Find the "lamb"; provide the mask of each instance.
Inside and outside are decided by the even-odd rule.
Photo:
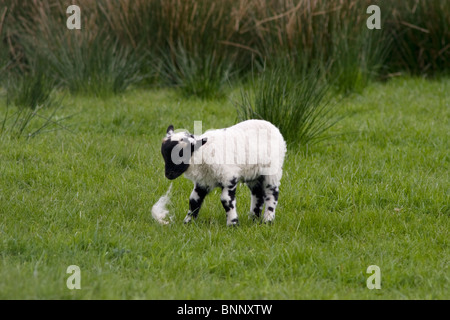
[[[259,218],[265,205],[263,219],[265,223],[272,222],[275,217],[275,210],[278,202],[279,188],[282,175],[282,168],[286,151],[286,143],[278,128],[269,122],[262,120],[247,120],[225,129],[210,130],[201,135],[194,136],[188,132],[175,132],[172,124],[167,128],[166,135],[162,143],[161,152],[165,162],[165,176],[170,180],[175,179],[184,173],[185,177],[194,182],[194,188],[189,199],[189,210],[183,222],[188,223],[197,217],[204,199],[215,187],[220,187],[222,191],[220,199],[227,216],[227,226],[239,225],[238,215],[236,209],[236,188],[239,181],[244,182],[251,191],[251,203],[250,214],[253,219]]]

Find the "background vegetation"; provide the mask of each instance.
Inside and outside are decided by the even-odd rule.
[[[378,1],[270,0],[227,0],[221,1],[197,0],[75,1],[82,9],[82,30],[70,30],[65,27],[69,2],[59,1],[32,1],[2,0],[0,16],[0,84],[6,89],[9,101],[14,106],[35,108],[45,106],[54,88],[61,88],[73,94],[89,94],[104,97],[122,92],[131,85],[142,86],[177,87],[186,97],[195,96],[208,99],[224,97],[229,86],[253,78],[254,102],[246,91],[235,104],[239,111],[240,119],[263,118],[276,123],[290,142],[303,145],[314,141],[336,120],[332,118],[324,121],[326,115],[331,115],[330,95],[361,92],[370,81],[387,79],[404,73],[427,76],[447,74],[450,66],[450,3],[446,1]],[[369,30],[366,25],[367,8],[372,3],[381,7],[382,30]],[[265,71],[263,82],[256,80]]]
[[[33,67],[41,63],[48,65],[48,71],[59,83],[73,91],[84,91],[83,87],[102,82],[101,87],[89,89],[97,93],[105,88],[113,92],[121,91],[130,83],[153,83],[189,86],[193,77],[211,79],[220,83],[220,79],[231,71],[242,76],[256,65],[274,64],[281,59],[301,69],[313,65],[319,65],[328,71],[328,78],[344,77],[357,82],[369,77],[388,77],[397,72],[431,75],[449,70],[450,6],[449,1],[429,0],[382,1],[340,0],[329,1],[321,0],[225,0],[221,1],[199,0],[70,1],[82,7],[82,30],[76,31],[66,29],[66,9],[69,3],[64,1],[33,1],[1,0],[2,64],[22,72],[30,72]],[[371,3],[381,7],[382,30],[367,30],[367,8]],[[346,78],[351,84],[344,85],[346,90],[359,85]]]

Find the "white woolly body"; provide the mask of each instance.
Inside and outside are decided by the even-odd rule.
[[[262,120],[248,120],[225,129],[210,130],[199,136],[195,137],[196,141],[207,137],[207,142],[194,153],[187,170],[184,174],[189,179],[206,187],[213,188],[222,185],[226,185],[233,178],[243,181],[253,181],[263,174],[266,178],[266,182],[275,185],[279,185],[282,175],[282,168],[286,151],[286,144],[278,128],[269,122]]]
[[[252,194],[250,214],[253,218],[259,218],[264,208],[263,222],[272,222],[275,217],[275,211],[278,201],[279,188],[282,175],[282,168],[286,151],[286,144],[279,130],[269,122],[262,120],[248,120],[224,129],[210,130],[199,136],[192,135],[187,132],[174,133],[173,126],[168,127],[166,136],[163,140],[162,153],[166,163],[166,177],[172,180],[176,178],[184,171],[184,176],[194,182],[194,188],[189,198],[189,210],[184,220],[185,224],[196,218],[205,197],[210,191],[217,187],[222,188],[221,201],[227,216],[227,226],[238,225],[238,217],[236,207],[236,188],[238,180],[245,182]]]

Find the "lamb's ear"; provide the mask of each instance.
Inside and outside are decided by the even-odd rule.
[[[169,135],[172,135],[174,131],[174,129],[173,125],[169,125],[169,127],[168,127],[166,132],[168,136]]]

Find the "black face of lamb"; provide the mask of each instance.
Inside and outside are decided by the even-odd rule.
[[[179,159],[181,159],[181,163],[175,164],[172,158],[172,152],[174,147],[178,145],[178,141],[171,141],[169,137],[169,139],[162,143],[161,152],[165,162],[165,175],[170,181],[178,177],[188,169],[190,156],[193,152],[189,153],[190,150],[186,148],[181,149],[179,153]]]
[[[186,138],[193,138],[189,141],[193,140],[196,142],[186,143],[188,139],[184,140],[185,147],[181,148],[182,149],[178,148],[178,144],[181,142],[171,140],[171,137],[174,133],[174,129],[173,125],[169,125],[166,132],[166,137],[163,142],[161,148],[161,152],[165,162],[165,176],[170,180],[176,179],[178,177],[188,169],[191,155],[208,141],[206,137],[201,140],[196,141],[193,135],[186,133]],[[177,147],[175,153],[173,149]]]

